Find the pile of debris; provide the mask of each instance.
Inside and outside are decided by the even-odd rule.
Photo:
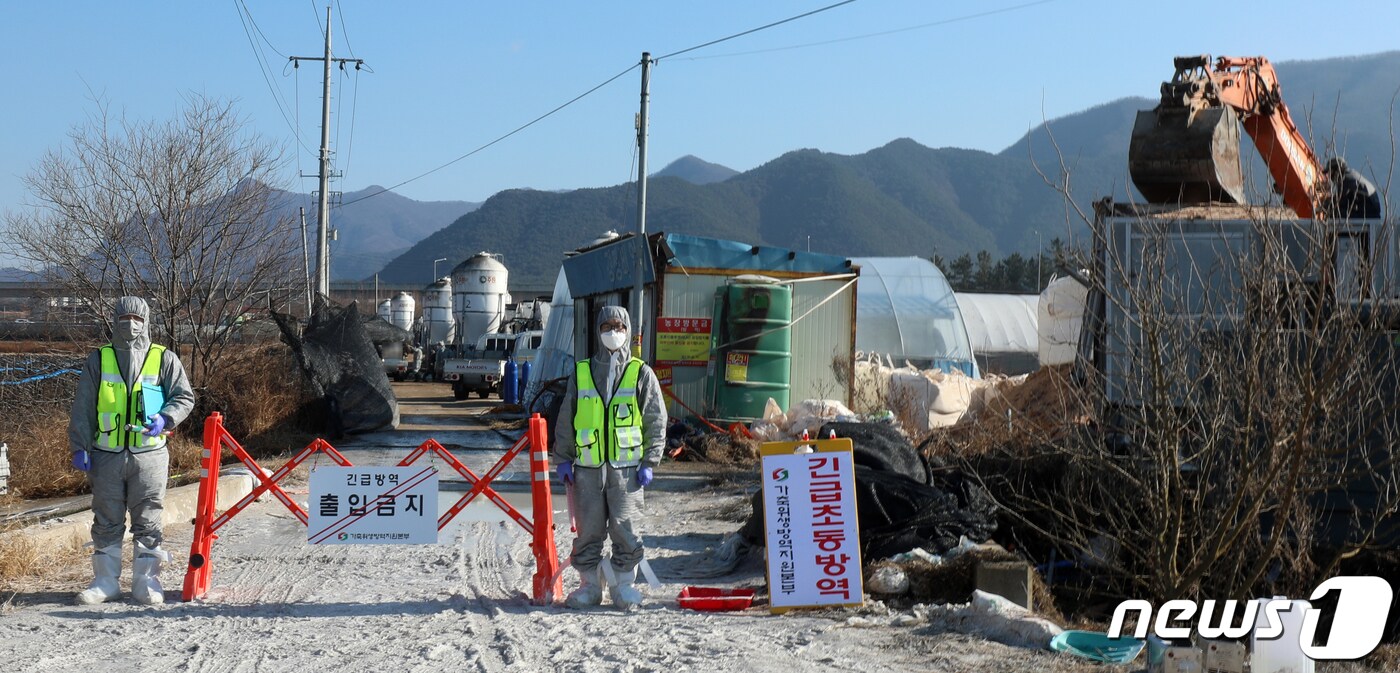
[[[274,313],[273,317],[283,335],[283,339],[293,350],[313,396],[325,399],[328,424],[327,431],[333,438],[345,434],[364,433],[387,427],[397,427],[399,422],[397,401],[370,336],[354,302],[343,308],[318,301],[314,313],[304,329],[293,316]]]
[[[986,491],[960,471],[940,463],[929,464],[901,432],[889,424],[838,422],[821,425],[818,436],[848,437],[853,440],[857,507],[862,558],[884,558],[919,547],[939,554],[953,548],[964,538],[979,542],[987,540],[996,529],[996,505]],[[765,543],[762,492],[753,497],[753,513],[739,532],[750,545],[761,546]]]

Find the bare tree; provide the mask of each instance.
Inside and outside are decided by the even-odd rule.
[[[263,294],[294,286],[294,228],[290,218],[276,218],[271,183],[282,162],[281,151],[249,131],[232,103],[192,95],[176,118],[166,121],[133,121],[113,117],[100,101],[86,123],[71,129],[66,145],[50,151],[24,179],[32,195],[24,212],[6,214],[6,228],[18,252],[40,276],[89,306],[99,321],[109,321],[105,308],[117,296],[134,295],[153,301],[152,337],[163,342],[188,344],[187,365],[194,384],[201,387],[212,374],[242,321]]]

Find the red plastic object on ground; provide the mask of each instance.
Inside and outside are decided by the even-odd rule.
[[[752,589],[726,589],[690,586],[683,589],[678,596],[679,607],[701,611],[719,611],[742,610],[751,606],[756,592]]]

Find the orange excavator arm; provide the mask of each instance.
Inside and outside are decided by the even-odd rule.
[[[1213,61],[1209,55],[1176,57],[1174,78],[1162,84],[1160,102],[1155,109],[1139,111],[1133,130],[1129,152],[1129,169],[1135,186],[1149,203],[1178,204],[1212,202],[1245,203],[1245,182],[1241,165],[1237,119],[1242,124],[1265,162],[1283,202],[1302,218],[1381,217],[1381,203],[1375,186],[1337,157],[1322,165],[1298,129],[1281,97],[1277,74],[1265,57],[1221,57]]]
[[[1278,79],[1272,64],[1265,57],[1220,57],[1205,71],[1214,86],[1214,93],[1220,103],[1235,108],[1244,127],[1267,166],[1274,183],[1285,204],[1303,218],[1310,218],[1322,210],[1323,201],[1329,193],[1327,178],[1323,167],[1298,129],[1281,97]]]

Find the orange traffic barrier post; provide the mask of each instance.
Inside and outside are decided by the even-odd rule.
[[[438,531],[442,529],[477,496],[485,496],[532,535],[531,547],[537,563],[533,596],[535,604],[550,605],[562,594],[562,585],[558,577],[560,565],[555,541],[547,445],[547,424],[538,413],[530,418],[528,430],[485,475],[479,476],[433,438],[427,440],[400,462],[398,466],[407,467],[429,453],[441,458],[473,486],[438,520]],[[282,489],[278,483],[315,453],[324,453],[339,466],[350,467],[352,463],[325,440],[316,439],[274,473],[268,475],[224,427],[222,414],[215,412],[206,419],[204,429],[201,480],[196,508],[195,529],[182,596],[186,602],[204,597],[209,590],[212,574],[211,551],[218,530],[265,493],[270,492],[290,510],[304,526],[308,523],[308,513]],[[528,445],[530,458],[533,519],[525,517],[489,485]],[[258,484],[251,493],[220,515],[217,510],[217,494],[221,455],[226,447],[250,470]]]
[[[546,421],[538,414],[532,414],[527,431],[531,446],[530,461],[532,477],[532,507],[534,515],[534,526],[532,548],[536,561],[533,596],[536,604],[548,605],[553,603],[563,595],[559,559],[555,540],[548,454],[548,434]]]

